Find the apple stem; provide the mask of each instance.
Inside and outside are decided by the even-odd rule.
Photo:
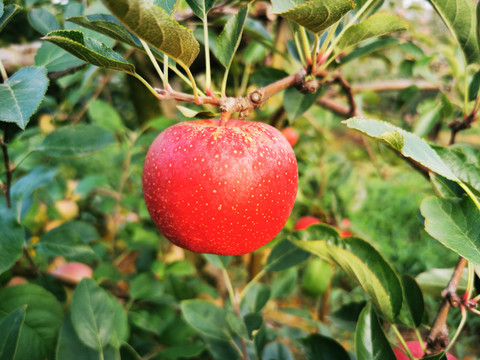
[[[226,126],[227,122],[230,118],[230,113],[228,112],[222,112],[221,115],[220,126]]]

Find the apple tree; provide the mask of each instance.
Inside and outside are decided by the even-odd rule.
[[[0,359],[352,359],[451,359],[478,355],[468,342],[478,334],[480,247],[480,154],[477,116],[480,106],[480,53],[477,3],[472,0],[405,2],[374,0],[274,0],[270,1],[160,0],[0,0],[0,143],[3,164],[0,181]]]

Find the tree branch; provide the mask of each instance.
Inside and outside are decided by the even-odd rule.
[[[458,307],[460,303],[459,297],[456,293],[462,274],[468,262],[465,258],[460,257],[450,281],[445,289],[442,293],[444,299],[427,338],[427,347],[426,354],[429,355],[436,354],[444,350],[449,345],[449,337],[446,323],[450,307]]]

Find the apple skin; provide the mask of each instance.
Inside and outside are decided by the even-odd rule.
[[[305,216],[298,219],[294,227],[294,230],[301,230],[306,228],[314,224],[321,223],[321,220],[315,217],[311,216]]]
[[[281,132],[285,137],[289,143],[292,147],[298,142],[298,138],[299,138],[297,131],[292,127],[286,127],[282,129]]]
[[[92,268],[82,263],[76,262],[69,262],[59,266],[50,272],[50,274],[61,280],[65,281],[72,284],[76,284],[80,282],[84,278],[92,278],[93,272]]]
[[[420,359],[422,358],[424,353],[420,344],[418,341],[407,341],[406,343],[411,352],[413,356]],[[393,350],[397,360],[409,360],[408,356],[403,353],[399,348],[394,347]],[[456,357],[448,353],[447,355],[447,359],[450,360],[458,360]]]
[[[146,205],[152,219],[158,228],[173,244],[198,253],[209,253],[223,255],[241,255],[254,251],[272,240],[280,231],[289,217],[296,197],[298,182],[298,168],[293,150],[283,135],[276,129],[266,123],[234,120],[229,120],[223,127],[218,119],[181,122],[166,129],[152,143],[146,157],[143,173],[143,189]]]

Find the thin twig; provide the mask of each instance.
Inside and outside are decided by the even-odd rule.
[[[11,189],[12,170],[11,168],[8,150],[8,146],[6,144],[6,137],[7,125],[3,123],[3,134],[0,138],[0,145],[2,149],[4,164],[6,172],[6,181],[4,185],[4,191],[6,199],[7,208],[11,208],[12,205],[11,200],[11,193],[10,195]]]
[[[449,338],[447,326],[447,317],[451,306],[457,307],[460,303],[458,295],[456,293],[463,271],[468,262],[465,258],[460,257],[451,279],[448,285],[442,293],[444,299],[427,338],[427,349],[426,354],[436,354],[444,350],[448,345],[450,341]]]

